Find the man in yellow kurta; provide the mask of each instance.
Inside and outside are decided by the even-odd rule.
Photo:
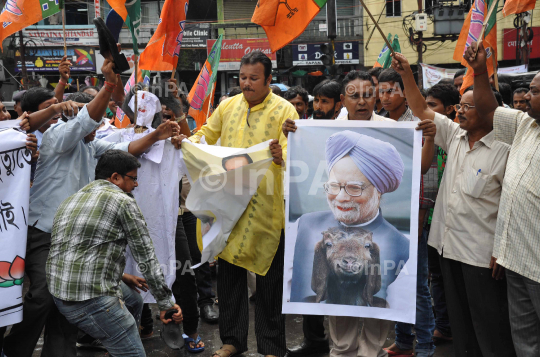
[[[257,339],[258,351],[261,355],[282,357],[286,354],[285,333],[285,319],[281,313],[284,248],[283,230],[284,222],[283,174],[285,163],[287,141],[281,130],[283,122],[287,119],[298,119],[298,115],[294,107],[286,100],[272,93],[269,87],[271,80],[271,60],[259,50],[242,57],[239,77],[242,93],[223,101],[201,129],[189,139],[197,144],[204,135],[207,144],[214,144],[221,138],[221,146],[247,148],[271,139],[270,148],[274,159],[267,173],[246,209],[229,236],[226,247],[219,256],[219,266],[217,284],[220,311],[219,328],[223,347],[214,353],[214,357],[227,357],[247,351],[248,319],[247,275],[245,269],[257,273],[257,296],[255,312],[255,330]]]

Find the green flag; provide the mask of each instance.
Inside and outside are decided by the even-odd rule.
[[[387,68],[390,66],[391,58],[390,56],[391,52],[388,47],[385,43],[374,65],[374,67],[378,67]],[[387,37],[388,42],[392,41],[392,36],[390,32]]]
[[[374,67],[381,67],[385,69],[390,67],[392,58],[391,56],[391,52],[385,42],[385,44],[377,60],[374,65]],[[399,43],[399,39],[397,33],[392,41],[392,36],[389,32],[387,39],[389,43],[390,41],[394,52],[401,53],[401,48]]]
[[[138,48],[138,40],[140,32],[141,20],[141,4],[140,0],[136,0],[125,4],[127,12],[127,16],[125,22],[129,29],[132,35],[133,47],[134,54],[140,55]]]

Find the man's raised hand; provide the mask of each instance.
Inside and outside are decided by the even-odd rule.
[[[482,40],[477,44],[474,40],[466,50],[463,56],[469,65],[474,71],[475,73],[479,73],[483,72],[487,70],[486,59],[487,61],[487,51],[486,53]]]
[[[391,64],[393,69],[401,75],[407,74],[410,72],[412,73],[409,62],[403,54],[399,53],[396,52],[393,56]]]
[[[29,131],[31,127],[30,126],[29,119],[29,115],[26,111],[17,119],[21,120],[20,125],[21,130],[29,132],[27,131]]]
[[[59,72],[62,80],[66,83],[67,83],[69,78],[70,78],[70,68],[72,64],[68,59],[67,61],[67,56],[63,56],[63,57],[60,64],[59,65]]]
[[[118,80],[117,76],[114,72],[113,70],[115,66],[114,62],[108,59],[105,59],[101,69],[103,74],[105,77],[105,81],[110,83],[114,85],[116,85]]]

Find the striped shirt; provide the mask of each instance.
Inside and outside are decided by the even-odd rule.
[[[135,200],[115,185],[105,180],[96,180],[65,200],[57,210],[53,223],[50,253],[47,260],[46,271],[47,282],[50,293],[59,299],[67,301],[83,301],[101,296],[115,296],[122,298],[120,284],[125,265],[126,244],[128,245],[161,310],[167,310],[173,306],[171,292],[166,284],[143,216]]]
[[[493,256],[498,258],[498,263],[508,269],[529,279],[540,282],[540,187],[538,177],[540,170],[540,127],[537,122],[526,113],[516,110],[498,107],[494,115],[494,130],[496,139],[511,145],[511,149],[506,171],[498,215]]]

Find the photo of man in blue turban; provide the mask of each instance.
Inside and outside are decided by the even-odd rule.
[[[387,288],[394,281],[409,258],[409,240],[383,217],[380,207],[383,194],[397,190],[403,177],[404,165],[401,156],[393,145],[387,142],[349,130],[345,130],[334,134],[327,139],[325,149],[326,160],[329,179],[324,185],[324,190],[330,210],[307,213],[298,218],[298,227],[294,255],[290,302],[310,302],[382,307],[389,307],[386,303]],[[357,296],[348,296],[353,286],[359,287]]]

